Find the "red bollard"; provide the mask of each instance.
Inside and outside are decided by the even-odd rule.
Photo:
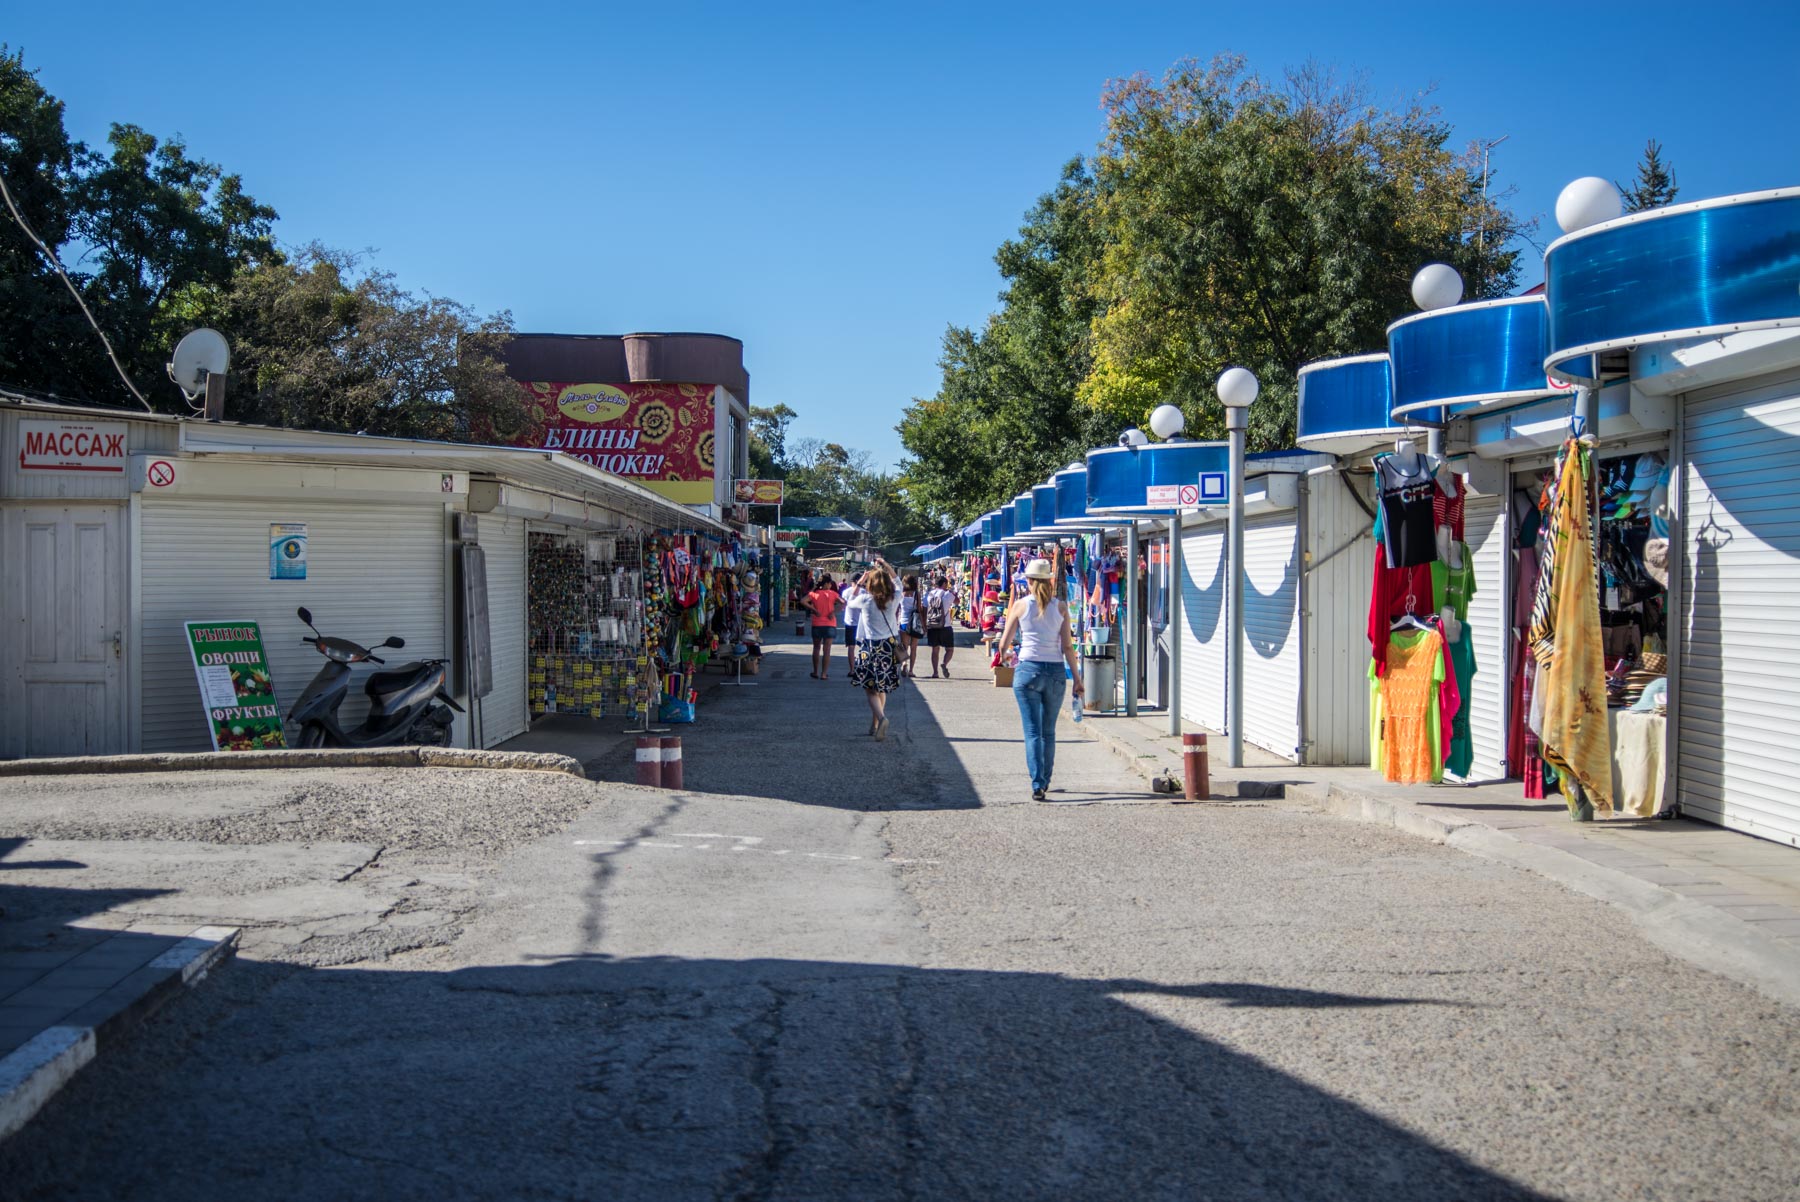
[[[660,787],[663,782],[661,755],[661,739],[654,735],[639,735],[636,741],[636,784],[653,787]]]
[[[1184,769],[1184,799],[1190,801],[1210,797],[1209,758],[1206,733],[1184,733],[1182,737]]]
[[[680,790],[683,786],[682,741],[679,736],[663,736],[660,741],[661,747],[660,753],[661,787]]]

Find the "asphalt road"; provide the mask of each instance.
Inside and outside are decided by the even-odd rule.
[[[869,741],[862,701],[842,681],[812,682],[799,652],[773,654],[758,689],[724,690],[686,737],[687,793],[554,783],[550,802],[488,802],[480,773],[341,783],[333,816],[245,803],[305,823],[304,848],[376,845],[401,897],[373,929],[406,912],[418,865],[442,869],[429,904],[448,924],[415,947],[371,937],[365,959],[271,933],[88,1073],[0,1151],[0,1197],[144,1199],[1164,1199],[1793,1199],[1800,1176],[1800,1026],[1791,1010],[1656,951],[1617,912],[1532,875],[1391,832],[1267,804],[1180,806],[1150,800],[1113,755],[1066,721],[1052,803],[1030,803],[1011,697],[988,686],[965,651],[957,675],[897,694],[891,742]],[[420,835],[482,804],[495,822],[526,808],[505,839]],[[241,818],[247,845],[280,847],[295,822]],[[41,801],[22,832],[76,841],[105,831],[47,822]],[[204,830],[139,825],[137,838],[203,842]]]

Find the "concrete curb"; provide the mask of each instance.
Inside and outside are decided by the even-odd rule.
[[[149,963],[143,971],[160,974],[159,979],[94,1025],[52,1026],[0,1060],[0,1141],[17,1132],[108,1043],[149,1017],[183,988],[197,984],[213,966],[232,953],[239,936],[238,928],[202,927]]]
[[[0,777],[220,770],[243,770],[364,767],[372,768],[419,767],[560,772],[584,778],[582,767],[573,757],[553,754],[427,747],[395,747],[372,749],[329,749],[175,753],[50,758],[0,761]]]
[[[1109,720],[1084,717],[1082,727],[1119,757],[1151,786],[1153,792],[1164,793],[1158,786],[1165,781],[1173,781],[1173,794],[1181,794],[1183,775],[1179,758],[1170,756],[1151,740],[1136,738],[1136,732],[1112,726]],[[1285,795],[1286,783],[1221,778],[1216,771],[1211,774],[1211,794],[1204,800],[1219,801],[1280,799]],[[1174,797],[1179,803],[1184,798]]]

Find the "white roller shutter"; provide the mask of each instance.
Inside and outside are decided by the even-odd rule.
[[[1222,731],[1225,720],[1225,532],[1222,523],[1184,532],[1182,549],[1185,584],[1183,589],[1181,709],[1184,720],[1194,722],[1214,731]]]
[[[1291,510],[1247,520],[1244,529],[1244,738],[1248,742],[1287,758],[1298,758],[1301,658],[1298,609],[1300,557],[1297,511]]]
[[[1795,481],[1800,478],[1800,378],[1788,377],[1757,388],[1695,395],[1687,408],[1683,499],[1682,654],[1678,683],[1679,761],[1676,790],[1683,813],[1762,837],[1800,846],[1800,637],[1800,511],[1795,504]]]
[[[1506,685],[1505,646],[1509,610],[1503,592],[1503,572],[1507,551],[1503,497],[1469,497],[1465,503],[1465,538],[1474,564],[1476,589],[1469,606],[1466,638],[1472,639],[1476,671],[1465,704],[1469,706],[1474,753],[1470,776],[1473,781],[1504,779],[1505,732],[1502,715]]]
[[[374,644],[392,634],[405,638],[406,647],[385,655],[390,665],[447,655],[445,598],[446,536],[442,506],[217,499],[146,499],[142,506],[141,541],[142,747],[144,751],[207,750],[211,747],[182,623],[190,620],[251,619],[260,624],[284,717],[324,660],[300,639],[306,632],[294,614],[297,606],[308,606],[322,632]],[[269,525],[278,522],[304,522],[308,525],[307,579],[270,580],[268,570]],[[345,724],[360,722],[367,709],[360,682],[370,669],[359,665],[339,718]]]
[[[491,747],[524,732],[528,728],[526,662],[527,640],[526,523],[523,517],[481,516],[480,539],[486,556],[493,677],[493,691],[480,702],[483,740]]]

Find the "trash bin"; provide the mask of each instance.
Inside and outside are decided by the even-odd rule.
[[[1110,710],[1114,708],[1119,676],[1118,660],[1110,653],[1098,654],[1089,653],[1083,656],[1083,674],[1084,708],[1089,711]]]

